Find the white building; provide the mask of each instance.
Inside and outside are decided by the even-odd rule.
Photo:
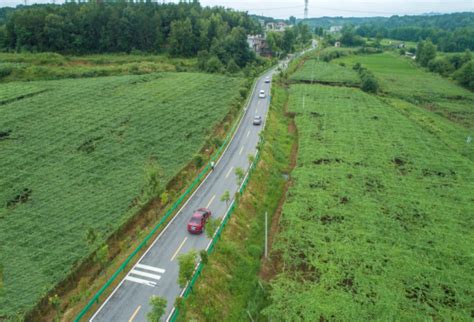
[[[342,30],[343,26],[331,26],[329,32],[334,33],[340,32]]]

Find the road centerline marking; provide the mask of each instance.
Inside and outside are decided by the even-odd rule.
[[[225,177],[227,179],[230,175],[233,169],[234,169],[233,165],[229,170]]]
[[[208,210],[210,206],[214,200],[216,196],[217,195],[213,195],[213,196],[210,200],[206,207]]]
[[[188,238],[187,236],[182,242],[172,257],[171,260],[172,262],[175,259],[179,252],[181,250]]]
[[[240,149],[239,155],[242,155],[243,149],[244,151],[244,146],[242,146],[241,151]]]
[[[133,322],[133,321],[137,315],[141,308],[141,305],[139,305],[132,315],[128,321],[129,322]]]
[[[247,134],[247,138],[250,136],[251,130],[249,130]]]

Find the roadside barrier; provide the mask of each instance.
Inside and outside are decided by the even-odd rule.
[[[148,245],[148,243],[162,226],[194,190],[198,185],[207,175],[211,168],[210,162],[214,162],[220,158],[235,134],[237,129],[245,116],[260,76],[254,80],[252,88],[247,98],[244,108],[228,134],[219,148],[210,159],[210,161],[202,171],[198,175],[187,189],[175,202],[159,222],[137,247],[126,259],[115,272],[100,289],[74,319],[74,322],[79,322],[94,306],[99,304],[101,297],[106,291],[116,280],[122,272],[126,270],[127,266],[144,247]],[[200,263],[195,270],[199,273],[195,275],[189,284],[194,285],[195,281],[199,275],[202,268]],[[249,170],[249,174],[257,160],[257,156]],[[273,67],[261,73],[261,76],[273,68]],[[222,224],[218,231],[219,235],[223,228]],[[244,181],[248,181],[248,173]],[[233,206],[229,210],[233,210]],[[228,218],[227,214],[224,218]],[[242,186],[240,190],[242,192]]]

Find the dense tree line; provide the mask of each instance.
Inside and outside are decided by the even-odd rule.
[[[200,51],[212,58],[217,58],[221,64],[235,64],[238,68],[243,67],[255,59],[247,43],[247,35],[261,32],[261,25],[245,13],[217,7],[202,7],[199,2],[174,4],[138,3],[134,4],[123,1],[114,3],[87,3],[81,4],[71,3],[63,5],[37,5],[26,7],[20,7],[7,15],[4,26],[0,28],[0,44],[4,50],[45,52],[51,51],[69,54],[104,53],[141,51],[155,53],[166,52],[173,56],[186,57],[196,56]]]
[[[357,36],[375,38],[387,38],[405,41],[416,41],[430,39],[441,51],[450,52],[456,52],[463,51],[467,49],[474,50],[474,13],[458,13],[438,15],[402,16],[393,16],[389,18],[382,17],[362,18],[347,18],[337,17],[331,18],[327,17],[304,20],[316,31],[316,34],[321,33],[321,28],[329,29],[332,26],[340,25],[343,26],[352,26]]]
[[[313,27],[321,27],[328,29],[332,26],[340,25],[342,26],[346,25],[359,26],[366,25],[383,27],[388,29],[392,29],[411,26],[412,27],[441,29],[451,31],[458,29],[474,26],[474,13],[470,12],[466,12],[464,13],[458,13],[434,15],[399,16],[396,15],[391,17],[331,17],[311,18],[303,21]]]
[[[356,29],[356,33],[363,37],[380,37],[400,40],[405,41],[417,41],[430,39],[441,51],[450,52],[456,52],[463,51],[467,49],[474,50],[474,13],[454,13],[454,14],[427,16],[406,16],[404,17],[394,16],[383,22],[374,22],[361,25]]]
[[[416,55],[416,60],[420,65],[429,69],[430,71],[435,72],[447,77],[451,76],[455,79],[462,85],[474,91],[474,63],[471,52],[467,49],[463,54],[437,55],[437,47],[429,40],[419,42],[417,46]]]
[[[448,52],[456,52],[463,51],[467,49],[474,50],[474,26],[458,29],[454,31],[433,28],[413,27],[408,26],[391,29],[375,26],[364,25],[359,27],[356,31],[357,34],[364,37],[380,37],[400,40],[405,41],[414,41],[430,39],[443,51]]]

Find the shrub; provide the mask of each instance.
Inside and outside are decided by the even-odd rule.
[[[451,74],[455,69],[454,67],[449,60],[445,57],[442,58],[440,57],[433,59],[428,63],[428,68],[430,71],[438,73],[444,76],[447,76]]]
[[[454,77],[460,84],[472,90],[474,90],[474,61],[472,60],[463,65],[455,74]]]
[[[235,59],[230,59],[227,66],[227,72],[232,73],[230,74],[235,74],[239,72],[240,71],[240,67],[238,66],[234,60]]]
[[[379,85],[378,82],[375,77],[372,73],[364,69],[361,75],[362,84],[361,88],[363,91],[371,93],[377,93],[379,89]]]
[[[224,67],[221,61],[220,61],[218,57],[214,56],[207,61],[206,71],[210,73],[220,73],[222,72]]]
[[[149,303],[151,307],[151,311],[147,314],[147,318],[149,322],[159,322],[161,318],[165,312],[167,304],[167,300],[161,297],[156,296],[152,296],[150,299]]]
[[[11,66],[5,65],[0,65],[0,79],[8,76],[13,72],[13,68]]]
[[[192,250],[188,253],[179,255],[178,259],[179,265],[179,273],[178,282],[180,286],[180,287],[184,287],[188,281],[192,278],[194,271],[194,270],[196,263],[196,259],[197,255],[195,250]]]
[[[196,154],[194,157],[194,163],[196,167],[197,168],[201,168],[203,166],[204,162],[204,158],[202,154]]]

